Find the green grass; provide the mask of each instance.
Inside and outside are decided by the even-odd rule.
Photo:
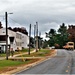
[[[28,52],[28,49],[22,49],[21,52]]]
[[[32,52],[29,56],[28,54],[22,56],[25,57],[34,57],[32,56],[37,57],[47,56],[45,55],[50,54],[51,50],[43,49],[37,52],[33,53]],[[20,57],[19,55],[18,57]]]
[[[23,64],[27,64],[33,61],[34,60],[26,60],[25,62],[21,61],[17,60],[19,61],[6,60],[0,60],[0,70],[6,67],[10,67],[19,66]]]
[[[25,60],[25,62],[19,60],[15,61],[17,60],[14,61],[10,60],[0,60],[0,74],[2,71],[2,73],[6,71],[9,71],[11,66],[11,71],[15,66],[15,68],[22,65],[23,66],[30,63],[34,61],[35,60],[27,60],[29,59]]]
[[[14,52],[14,54],[18,54],[26,52],[28,52],[28,49],[23,49],[20,51]],[[32,52],[34,49],[31,49]]]
[[[17,66],[21,64],[24,64],[25,62],[16,61],[8,60],[1,60],[0,63],[0,67],[4,67],[11,66]]]
[[[51,51],[46,49],[42,49],[38,52],[42,52],[47,53]]]
[[[7,54],[4,53],[0,54],[0,57],[5,57],[6,55]]]
[[[16,54],[25,53],[23,52],[28,52],[28,49],[24,49],[20,51],[16,51],[15,50],[14,55]],[[5,57],[7,55],[5,53],[1,53],[0,56],[1,57]],[[34,49],[31,49],[32,52]],[[11,56],[11,53],[10,54]]]
[[[23,65],[30,63],[34,61],[35,60],[27,60],[24,62],[20,60],[16,61],[8,60],[0,60],[0,71],[2,71],[6,69],[8,68],[6,67],[12,67],[19,66],[25,64]],[[32,56],[37,57],[41,57],[46,56],[46,55],[51,53],[51,50],[43,49],[37,52],[33,53],[32,52],[29,56],[28,54],[22,56],[27,57],[34,57]]]

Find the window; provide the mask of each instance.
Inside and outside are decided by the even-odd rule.
[[[17,32],[16,37],[16,38],[21,39],[21,34],[18,34]]]

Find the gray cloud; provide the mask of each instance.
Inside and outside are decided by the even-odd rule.
[[[63,22],[67,24],[65,25],[71,24],[75,24],[75,16],[74,18],[75,12],[75,1],[73,0],[25,0],[27,1],[23,0],[0,0],[0,5],[1,9],[0,13],[1,15],[3,14],[4,16],[4,12],[7,11],[9,14],[9,12],[13,12],[13,15],[9,15],[9,17],[10,17],[17,22],[14,22],[9,19],[10,25],[11,26],[13,26],[13,24],[16,26],[25,26],[29,32],[28,28],[30,23],[33,25],[32,28],[36,22],[37,20],[39,23],[39,31],[41,31],[43,35],[46,31],[49,31],[50,29],[51,28],[58,29],[59,25],[63,23]]]

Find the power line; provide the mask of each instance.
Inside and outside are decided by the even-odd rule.
[[[13,22],[18,24],[21,25],[21,24],[9,17],[9,20],[10,18]]]

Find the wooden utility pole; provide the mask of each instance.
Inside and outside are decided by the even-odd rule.
[[[7,30],[8,24],[7,18],[8,16],[6,11],[5,13],[5,17],[6,29],[6,60],[8,60],[8,28]]]
[[[30,47],[31,41],[30,43],[31,33],[31,25],[30,23],[29,30],[29,50],[28,54],[30,55]]]
[[[34,25],[34,49],[36,47],[35,38],[35,37],[36,33],[35,35],[36,29],[36,25]]]
[[[39,49],[40,51],[41,43],[41,32],[39,32]]]
[[[38,22],[36,22],[36,52],[38,52]]]

